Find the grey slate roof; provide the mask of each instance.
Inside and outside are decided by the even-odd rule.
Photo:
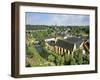
[[[52,46],[58,46],[65,49],[69,50],[73,50],[74,44],[67,42],[63,40],[58,39],[56,43],[54,42],[56,41],[48,41],[48,44]]]
[[[58,46],[65,49],[72,51],[74,47],[74,45],[75,43],[77,48],[79,48],[80,44],[83,42],[82,38],[74,37],[68,37],[68,38],[63,40],[59,39],[58,39],[55,44],[55,41],[48,41],[47,43],[52,46]],[[88,43],[87,45],[89,45]],[[88,40],[88,42],[89,42],[89,41]]]
[[[60,46],[60,47],[65,49],[70,50],[72,51],[74,46],[74,44],[67,42],[63,40],[57,40],[56,45],[56,46]]]
[[[77,49],[83,41],[82,38],[74,37],[69,37],[66,39],[63,40],[65,41],[72,44],[76,44]]]
[[[78,44],[82,42],[82,39],[77,37],[69,37],[66,39],[64,39],[64,41],[74,44],[74,43]]]

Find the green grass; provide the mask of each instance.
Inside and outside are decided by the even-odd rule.
[[[26,50],[26,67],[30,67],[39,66],[47,66],[48,65],[48,61],[42,57],[40,55],[37,51],[34,46],[29,46]]]

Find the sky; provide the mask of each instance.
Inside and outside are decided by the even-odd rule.
[[[26,12],[25,15],[26,24],[33,25],[58,25],[58,26],[62,25],[66,26],[71,25],[80,25],[78,26],[82,25],[80,26],[89,25],[90,21],[90,17],[89,19],[90,16],[89,15],[85,15],[79,14],[81,15],[71,14],[61,14],[47,13],[38,13],[30,12]]]

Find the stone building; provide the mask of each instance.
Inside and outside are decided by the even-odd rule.
[[[64,53],[68,53],[72,52],[78,48],[79,48],[82,42],[82,39],[81,38],[73,37],[69,37],[65,39],[60,38],[62,39],[58,38],[54,39],[56,40],[47,41],[46,44],[46,48],[56,53],[63,55]]]

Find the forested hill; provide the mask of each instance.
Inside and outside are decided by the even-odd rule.
[[[59,32],[63,32],[67,30],[70,30],[69,34],[70,33],[73,35],[85,34],[89,34],[89,26],[64,26],[50,25],[26,25],[26,30],[49,30],[53,32],[55,31]]]
[[[26,30],[38,30],[50,28],[55,28],[56,27],[63,28],[67,28],[67,26],[63,26],[51,25],[26,25]]]
[[[63,26],[51,25],[26,25],[26,30],[39,30],[49,28],[55,28],[55,27],[67,29],[68,28],[72,29],[73,28],[79,28],[84,29],[85,28],[89,28],[89,26]]]

